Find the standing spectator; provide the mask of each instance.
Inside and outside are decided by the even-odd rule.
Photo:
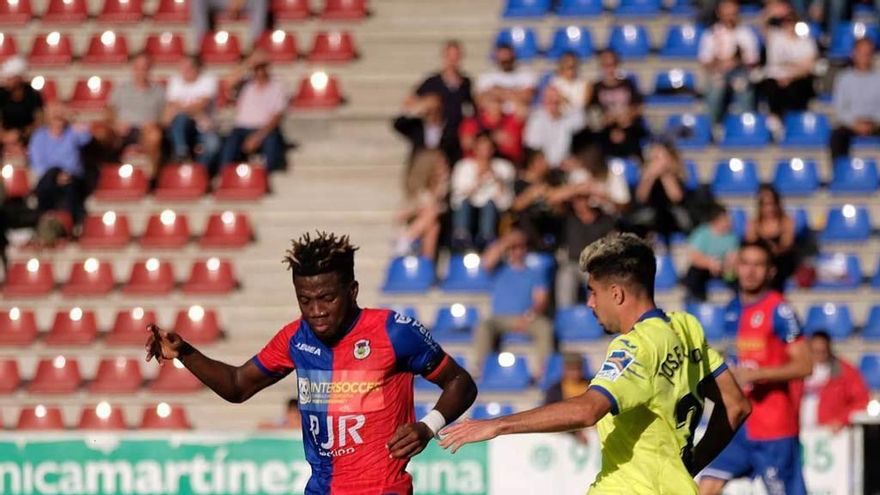
[[[249,20],[249,25],[247,42],[250,47],[256,42],[267,26],[269,10],[269,0],[189,0],[192,23],[194,47],[200,47],[203,37],[215,29],[215,17],[222,12],[227,19],[234,20],[245,18]]]
[[[172,75],[167,85],[166,98],[165,119],[169,124],[169,136],[175,161],[187,161],[194,157],[201,163],[210,169],[213,165],[220,148],[220,140],[215,127],[214,116],[215,100],[218,94],[218,81],[216,77],[202,71],[201,60],[196,56],[185,58],[181,63],[179,73]]]
[[[602,77],[592,85],[588,99],[588,106],[600,109],[602,123],[597,140],[608,155],[622,157],[642,157],[641,141],[649,135],[643,119],[643,97],[634,82],[621,71],[619,57],[613,50],[605,49],[598,54],[598,62],[601,69]]]
[[[444,113],[444,107],[441,93],[425,93],[421,96],[408,98],[405,103],[404,113],[396,118],[393,123],[395,130],[409,141],[411,148],[409,162],[410,168],[416,155],[425,150],[441,150],[446,157],[448,163],[454,163],[461,158],[461,152],[458,140],[458,126],[447,119]]]
[[[528,106],[532,101],[537,82],[537,77],[533,72],[517,67],[516,52],[512,46],[505,44],[499,44],[495,50],[494,57],[498,70],[482,74],[477,79],[476,89],[479,94],[488,92],[500,98],[506,112],[513,112],[516,106]]]
[[[734,0],[721,0],[717,7],[718,21],[703,34],[699,42],[698,59],[705,71],[706,85],[704,92],[705,101],[713,122],[720,122],[727,110],[728,105],[731,100],[735,103],[734,112],[739,113],[752,110],[754,106],[754,98],[748,72],[759,63],[759,44],[756,34],[747,26],[740,24],[738,3]]]
[[[466,114],[472,114],[474,104],[471,91],[471,80],[461,69],[461,61],[463,57],[463,51],[458,40],[449,40],[444,44],[442,56],[442,67],[440,71],[430,76],[418,86],[415,92],[415,97],[423,97],[429,94],[434,93],[441,95],[444,109],[443,113],[449,126],[457,129]]]
[[[27,67],[25,59],[19,56],[13,56],[4,62],[0,70],[3,80],[3,87],[0,87],[0,119],[2,119],[2,142],[8,153],[19,153],[23,151],[22,147],[27,141],[34,129],[41,124],[43,100],[39,92],[32,88],[25,78]]]
[[[555,209],[548,203],[548,198],[554,187],[554,181],[550,173],[550,169],[542,151],[536,151],[531,153],[526,165],[519,175],[514,185],[514,198],[511,208],[515,221],[526,235],[531,248],[541,250],[551,250],[555,245],[559,227],[559,221]]]
[[[783,208],[781,196],[771,185],[763,185],[758,189],[757,198],[756,217],[748,222],[745,238],[750,242],[760,240],[767,243],[772,250],[775,271],[771,283],[772,288],[780,292],[784,292],[786,282],[796,269],[798,260],[795,243],[796,231],[794,219]]]
[[[521,163],[523,156],[523,132],[527,107],[520,105],[516,105],[513,112],[505,112],[500,95],[490,92],[477,95],[477,111],[475,115],[464,120],[459,128],[459,139],[462,151],[465,157],[472,156],[475,138],[480,132],[489,132],[498,149],[499,154],[517,164]]]
[[[453,242],[457,247],[466,248],[474,245],[481,246],[487,245],[495,239],[499,215],[510,207],[513,200],[513,184],[515,177],[514,166],[507,160],[495,157],[495,145],[488,133],[484,132],[477,135],[474,145],[474,157],[462,159],[454,167],[451,180],[451,197],[450,201],[453,211]],[[471,226],[476,216],[478,226],[475,240],[471,233]]]
[[[765,77],[761,85],[761,90],[771,112],[778,120],[790,111],[805,111],[808,107],[810,99],[814,96],[813,77],[812,71],[818,55],[816,44],[807,30],[797,32],[797,17],[791,4],[784,2],[778,2],[767,20]],[[777,119],[774,127],[779,128],[780,123]]]
[[[564,260],[560,262],[557,272],[555,289],[556,303],[558,307],[568,307],[573,306],[584,299],[579,298],[579,293],[586,283],[586,278],[579,265],[580,254],[588,245],[612,232],[615,226],[615,217],[607,213],[602,208],[596,207],[588,194],[577,194],[566,203],[566,212],[563,220],[562,235],[562,243],[565,251]]]
[[[486,270],[493,273],[493,285],[491,299],[491,316],[484,319],[478,328],[474,340],[475,352],[481,362],[491,350],[497,349],[497,339],[505,333],[518,333],[531,335],[535,352],[541,361],[547,358],[553,349],[554,338],[552,324],[545,315],[549,302],[549,294],[547,286],[540,271],[529,268],[526,264],[527,246],[526,236],[520,230],[513,230],[488,248],[482,257],[481,264]],[[543,369],[542,363],[538,362],[537,369]]]
[[[571,110],[581,112],[586,108],[588,87],[588,82],[578,74],[579,61],[576,55],[570,52],[566,52],[559,59],[556,71],[550,80],[549,87],[555,88],[563,98],[563,105],[566,111]]]
[[[649,148],[648,159],[635,191],[636,208],[628,217],[627,223],[634,232],[642,236],[650,232],[659,233],[668,247],[671,242],[671,237],[674,233],[690,231],[691,223],[685,205],[686,194],[685,185],[685,170],[683,161],[672,141],[655,141]]]
[[[260,429],[274,429],[297,430],[297,431],[302,429],[302,417],[299,410],[297,398],[290,398],[287,402],[285,411],[283,415],[275,420],[262,422],[259,426]]]
[[[832,103],[838,126],[833,131],[830,142],[832,160],[849,155],[851,141],[854,136],[880,136],[880,71],[875,71],[873,65],[874,43],[867,37],[858,40],[855,44],[852,54],[853,67],[840,73],[836,78],[834,85]]]
[[[551,168],[558,169],[570,154],[572,137],[575,133],[584,127],[585,123],[584,112],[580,110],[566,110],[563,100],[558,90],[554,87],[548,87],[544,92],[541,106],[532,112],[527,121],[524,133],[524,143],[527,148],[542,151]]]
[[[834,353],[829,335],[823,331],[816,331],[811,335],[809,343],[813,361],[812,374],[804,380],[804,392],[800,410],[801,427],[809,428],[817,425],[827,427],[835,433],[851,424],[850,418],[853,414],[864,410],[869,400],[869,391],[859,371],[851,364],[840,358]]]
[[[285,162],[285,142],[281,130],[281,123],[284,112],[288,108],[289,97],[281,81],[271,76],[269,68],[269,62],[263,53],[256,51],[247,62],[252,76],[248,80],[243,80],[243,74],[235,74],[230,81],[230,87],[241,87],[236,99],[236,109],[234,126],[224,144],[221,158],[222,166],[235,162],[241,157],[259,152],[264,156],[267,170],[272,171],[283,169]]]
[[[707,297],[707,285],[711,279],[728,279],[734,265],[739,242],[736,236],[732,231],[732,222],[725,207],[715,204],[708,210],[708,222],[694,230],[688,240],[690,267],[687,272],[684,281],[687,291],[687,297],[692,300],[705,301]]]
[[[563,355],[563,364],[562,375],[559,381],[553,384],[546,390],[544,398],[544,405],[550,404],[577,397],[587,392],[590,382],[589,378],[585,376],[584,371],[585,360],[581,355],[572,353],[567,353]],[[579,430],[569,433],[574,437],[575,441],[581,444],[585,444],[589,441],[585,430]]]
[[[429,259],[435,259],[441,227],[441,216],[446,213],[449,191],[449,166],[444,155],[436,150],[424,150],[417,154],[408,178],[406,190],[406,203],[397,215],[397,220],[405,227],[395,243],[395,255],[406,255],[412,251],[414,243],[418,243],[420,247],[420,254]]]

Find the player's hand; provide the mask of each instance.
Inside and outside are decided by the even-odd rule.
[[[434,435],[425,423],[419,422],[402,425],[397,429],[387,445],[391,456],[398,459],[408,459],[420,453],[426,446]]]
[[[177,358],[184,344],[184,340],[179,335],[174,332],[170,332],[160,329],[156,324],[151,324],[146,327],[150,333],[145,345],[146,355],[145,361],[149,362],[152,358],[159,362],[164,359],[169,360]]]
[[[490,440],[498,436],[498,431],[497,422],[493,420],[465,420],[461,422],[447,427],[441,430],[440,435],[440,444],[444,449],[448,449],[455,453],[463,446],[469,443],[480,442]]]

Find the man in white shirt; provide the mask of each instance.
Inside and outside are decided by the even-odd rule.
[[[165,119],[169,126],[169,136],[175,161],[187,161],[193,158],[210,168],[214,162],[220,147],[220,141],[216,132],[213,112],[216,98],[218,94],[218,82],[215,76],[203,72],[200,59],[194,56],[181,61],[180,72],[169,79],[166,94]]]
[[[832,160],[849,156],[851,142],[854,137],[880,136],[880,71],[875,70],[873,59],[875,48],[874,43],[868,38],[862,38],[856,42],[852,52],[852,67],[838,73],[834,82],[832,101],[836,126],[829,141]]]
[[[564,110],[562,98],[558,90],[554,87],[547,87],[544,92],[541,107],[532,112],[527,121],[524,134],[524,144],[529,148],[543,151],[545,157],[551,168],[558,168],[570,152],[572,135],[585,126],[585,116],[582,109]]]
[[[494,58],[499,70],[482,74],[478,77],[476,87],[477,93],[492,92],[502,99],[506,111],[511,112],[518,104],[527,106],[531,103],[537,83],[537,78],[534,72],[517,67],[516,54],[512,46],[505,44],[500,44],[496,47]]]

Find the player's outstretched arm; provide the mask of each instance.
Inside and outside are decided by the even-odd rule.
[[[714,407],[705,433],[701,440],[694,448],[692,462],[688,468],[691,474],[695,476],[704,468],[724,449],[747,418],[751,411],[751,406],[730,371],[726,370],[714,378],[709,378],[702,383],[700,392],[705,397],[713,401]]]
[[[221,397],[229,402],[242,403],[264,388],[279,380],[264,373],[251,361],[237,367],[208,358],[174,332],[162,330],[156,325],[148,325],[149,336],[145,345],[147,362],[153,359],[157,361],[177,359],[202,382]]]

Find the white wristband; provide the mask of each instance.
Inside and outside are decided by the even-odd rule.
[[[422,418],[419,421],[425,424],[432,432],[435,437],[436,437],[441,429],[446,425],[446,421],[442,414],[435,409],[433,409],[429,412]]]

